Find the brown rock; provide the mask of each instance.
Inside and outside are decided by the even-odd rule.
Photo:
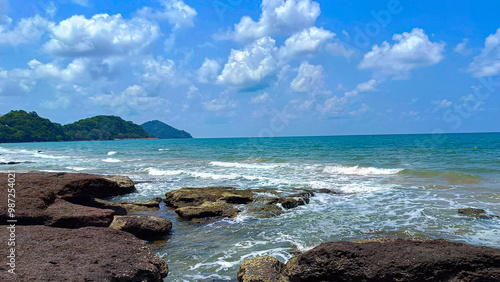
[[[488,215],[484,209],[477,209],[469,207],[470,208],[458,209],[458,213],[464,214],[467,215],[478,218],[486,219],[495,218],[493,217],[498,217],[500,216],[492,215]]]
[[[166,197],[164,200],[167,206],[175,208],[175,212],[182,218],[196,222],[203,222],[221,219],[227,217],[231,218],[236,216],[240,211],[233,205],[242,204],[246,204],[253,201],[254,194],[248,190],[240,190],[230,187],[208,187],[206,188],[184,188],[172,191],[166,193]]]
[[[240,266],[237,277],[239,282],[270,282],[279,281],[281,271],[284,265],[283,263],[274,258],[269,256],[263,257],[257,257],[248,259],[243,262]]]
[[[144,242],[138,239],[131,234],[109,228],[95,227],[86,227],[78,229],[70,229],[41,226],[16,226],[16,272],[15,276],[7,272],[9,266],[5,263],[0,264],[0,281],[159,281],[168,275],[168,265],[148,248]],[[7,240],[7,233],[3,229],[0,233],[0,248],[8,251]]]
[[[77,228],[88,226],[95,226],[106,227],[110,225],[113,220],[114,212],[113,210],[95,208],[74,204],[61,199],[56,199],[54,203],[47,207],[44,214],[47,219],[45,225],[56,227]]]
[[[362,243],[348,242],[336,242],[324,243],[305,253],[291,259],[285,266],[281,274],[291,281],[500,281],[500,249],[485,247],[479,247],[439,240],[384,239],[380,240],[367,241]]]
[[[16,193],[16,212],[15,216],[19,225],[52,225],[73,228],[87,225],[102,226],[111,223],[113,212],[109,210],[99,211],[94,208],[83,206],[93,198],[117,196],[132,192],[132,187],[121,187],[116,183],[97,175],[64,173],[15,173],[16,183],[15,187]],[[0,205],[0,224],[4,224],[9,215],[7,205]],[[7,199],[7,189],[0,189],[0,198]],[[7,183],[8,174],[0,173],[0,179]],[[94,221],[90,218],[95,216]]]
[[[172,222],[168,219],[162,217],[150,216],[115,216],[114,220],[109,227],[115,229],[124,231],[133,234],[137,237],[141,239],[147,240],[151,240],[158,239],[168,234],[172,228]]]
[[[129,202],[125,201],[119,202],[112,202],[100,199],[95,199],[87,204],[94,207],[114,210],[116,215],[124,215],[144,212],[148,212],[157,211],[162,200],[161,198],[155,198],[145,202]]]

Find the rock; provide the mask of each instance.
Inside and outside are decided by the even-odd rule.
[[[103,209],[95,208],[74,204],[61,199],[56,199],[53,204],[48,206],[44,214],[47,219],[44,224],[48,226],[70,228],[78,228],[86,226],[95,226],[106,227],[110,225],[113,220],[114,211],[109,209]]]
[[[44,225],[73,228],[85,226],[106,226],[111,223],[114,211],[110,210],[101,210],[85,205],[93,198],[108,197],[122,195],[133,191],[130,187],[122,188],[116,183],[96,175],[65,173],[16,173],[16,217],[19,225]],[[0,205],[0,224],[5,224],[8,217],[7,205]],[[0,198],[7,198],[7,189],[0,189]],[[7,183],[7,173],[1,173],[0,178]]]
[[[263,257],[258,257],[247,259],[241,264],[239,269],[237,278],[239,282],[270,282],[279,281],[281,271],[284,265],[283,263],[274,258],[269,256]]]
[[[113,176],[103,176],[103,178],[116,183],[122,188],[128,190],[129,190],[132,192],[137,192],[137,190],[135,188],[135,184],[129,177],[125,176],[119,176],[115,175]]]
[[[172,228],[172,222],[168,219],[162,217],[150,216],[115,216],[114,220],[109,227],[114,229],[119,230],[125,231],[130,233],[141,239],[147,240],[151,240],[160,238],[168,234]]]
[[[155,198],[145,202],[128,202],[124,201],[120,202],[112,202],[100,199],[94,199],[90,202],[87,205],[99,208],[110,209],[114,210],[116,215],[124,215],[137,213],[144,212],[148,212],[157,211],[162,200],[161,198]]]
[[[305,253],[297,256],[288,261],[280,274],[287,278],[283,281],[500,281],[500,249],[485,247],[478,247],[441,240],[384,239],[382,240],[369,240],[361,243],[351,242],[334,242],[324,243]]]
[[[168,265],[151,251],[144,242],[138,239],[131,234],[109,228],[95,227],[86,227],[78,229],[70,229],[41,226],[16,226],[16,277],[6,271],[9,266],[4,263],[0,266],[0,281],[7,281],[155,281],[161,282],[168,273]],[[0,249],[9,250],[7,232],[0,232]]]
[[[174,208],[176,213],[182,218],[196,222],[204,222],[221,219],[226,217],[230,218],[234,217],[241,211],[233,206],[239,204],[247,204],[253,201],[254,193],[248,190],[240,190],[230,187],[208,187],[206,188],[184,188],[172,191],[166,193],[166,197],[164,200],[167,206]]]
[[[484,209],[477,209],[469,207],[470,208],[458,209],[458,213],[464,214],[467,215],[478,218],[487,219],[489,219],[495,217],[500,217],[500,216],[492,215],[488,215]]]
[[[20,164],[31,163],[35,163],[30,161],[19,162],[12,161],[8,162],[0,162],[0,165],[13,165]]]

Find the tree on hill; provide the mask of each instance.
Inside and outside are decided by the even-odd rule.
[[[47,119],[39,117],[36,112],[28,112],[21,110],[16,111],[12,111],[0,117],[0,143],[29,142],[56,141],[66,140],[66,137],[63,128],[60,124],[54,123]]]
[[[83,119],[74,123],[63,126],[64,131],[70,140],[103,140],[126,139],[155,138],[147,132],[140,126],[116,116],[102,116],[96,116],[91,118]]]
[[[179,130],[162,122],[157,120],[153,120],[145,123],[141,125],[144,129],[152,135],[158,138],[163,139],[174,139],[189,138],[193,138],[190,134],[183,130]]]

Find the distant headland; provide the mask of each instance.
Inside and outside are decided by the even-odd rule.
[[[144,123],[142,126],[115,116],[101,115],[89,118],[83,119],[71,124],[63,125],[52,122],[48,119],[40,117],[36,112],[28,112],[21,110],[12,111],[0,117],[0,143],[39,142],[66,141],[87,141],[110,140],[137,139],[166,139],[193,138],[190,134],[185,131],[174,128],[160,121],[156,120]]]

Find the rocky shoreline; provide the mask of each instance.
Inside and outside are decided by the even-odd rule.
[[[168,275],[168,266],[166,262],[154,254],[145,242],[164,239],[171,231],[173,222],[163,217],[143,215],[153,211],[157,212],[162,201],[178,215],[178,220],[184,220],[196,225],[234,217],[243,211],[259,218],[278,216],[286,211],[309,203],[310,198],[319,193],[333,193],[329,190],[299,190],[283,195],[268,189],[253,189],[243,190],[227,187],[183,188],[166,193],[163,199],[157,198],[144,202],[109,202],[106,198],[137,192],[131,178],[120,176],[106,176],[72,173],[17,173],[16,178],[16,274],[15,281],[161,281]],[[500,281],[500,249],[488,247],[479,247],[439,240],[393,239],[381,239],[359,242],[332,242],[324,243],[283,263],[271,257],[257,257],[244,260],[238,272],[238,281],[397,281]],[[460,213],[483,219],[492,218],[481,210],[463,209]],[[13,274],[7,272],[8,265],[0,263],[0,280],[8,281],[13,280]],[[5,226],[0,234],[0,249],[9,251],[7,230]],[[7,205],[0,205],[0,222],[4,226],[9,218]],[[7,199],[7,189],[1,189],[0,196]],[[7,183],[7,174],[1,173],[1,178]]]

